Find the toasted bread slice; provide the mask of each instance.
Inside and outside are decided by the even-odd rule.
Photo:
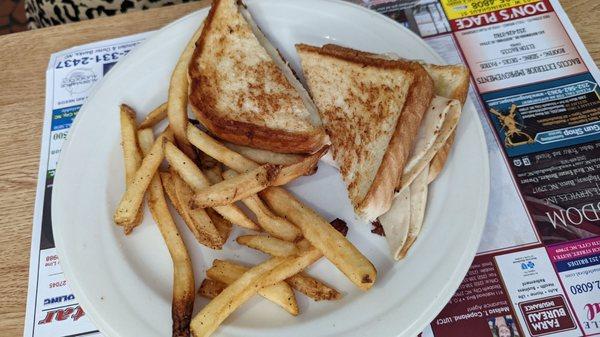
[[[205,22],[203,31],[196,43],[196,48],[188,69],[190,82],[189,101],[196,115],[203,125],[218,137],[236,144],[285,153],[313,153],[328,141],[311,98],[274,47],[270,44],[256,25],[244,5],[234,0],[215,0]]]
[[[464,105],[468,94],[469,84],[469,78],[470,74],[468,68],[462,65],[446,65],[426,64],[422,64],[425,69],[434,81],[434,87],[436,95],[460,101]]]
[[[435,95],[458,100],[464,106],[468,95],[470,74],[467,67],[460,65],[437,65],[425,64],[423,65],[433,79],[435,84]],[[428,182],[432,182],[439,174],[442,170],[448,157],[454,141],[454,132],[450,137],[447,142],[439,151],[430,163],[430,166]]]
[[[365,220],[372,220],[390,209],[395,189],[398,185],[422,117],[433,97],[433,82],[419,63],[402,60],[386,60],[370,54],[338,46],[329,45],[320,48],[301,44],[297,46],[305,77],[333,146],[333,156],[338,165],[349,192],[349,196],[357,214]]]

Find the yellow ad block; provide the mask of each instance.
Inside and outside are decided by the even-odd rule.
[[[541,0],[441,0],[444,9],[448,19],[452,20],[496,11],[520,5],[538,2]]]

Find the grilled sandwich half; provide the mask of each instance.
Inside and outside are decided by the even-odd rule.
[[[277,51],[268,41],[253,20],[242,2],[234,0],[215,0],[205,21],[202,33],[196,44],[196,48],[189,66],[189,76],[190,82],[189,101],[196,116],[207,129],[218,137],[233,143],[283,153],[311,153],[321,148],[328,141],[314,104],[306,91]]]
[[[303,72],[327,133],[331,140],[334,159],[338,165],[356,213],[365,220],[371,221],[391,208],[395,188],[400,185],[400,180],[423,116],[433,97],[434,88],[432,79],[419,63],[405,60],[390,60],[371,54],[333,45],[318,47],[301,44],[296,46],[301,59]]]

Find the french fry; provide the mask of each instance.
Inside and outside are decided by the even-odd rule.
[[[120,104],[120,111],[121,137],[121,143],[125,165],[126,186],[129,186],[133,180],[136,172],[140,167],[142,160],[142,154],[138,144],[137,136],[136,117],[135,111],[132,108],[125,104]],[[125,226],[124,231],[127,236],[134,228],[140,224],[143,218],[143,210],[141,207],[138,211],[136,218],[132,223]]]
[[[335,289],[312,277],[302,273],[299,273],[290,277],[285,280],[291,287],[316,301],[327,300],[337,300],[341,298],[341,294]]]
[[[230,149],[260,164],[273,163],[271,164],[290,165],[296,163],[302,160],[304,156],[296,154],[287,154],[272,152],[271,151],[254,148],[240,145],[226,142],[223,144]]]
[[[213,221],[213,222],[219,231],[226,242],[232,229],[232,225],[230,221],[226,219],[212,208],[206,208],[207,212]],[[222,167],[220,163],[215,161],[205,170],[203,172],[211,184],[215,184],[222,181],[221,174]],[[206,158],[210,158],[205,155],[201,157],[202,163],[204,163]]]
[[[255,294],[257,290],[277,283],[297,274],[323,256],[321,252],[310,244],[307,240],[302,240],[297,244],[301,251],[299,255],[294,257],[273,257],[266,261],[252,268],[245,273],[241,277],[231,284],[205,307],[194,317],[190,326],[194,337],[203,337],[208,336],[214,332],[223,321],[237,308]]]
[[[168,93],[167,109],[167,113],[170,125],[173,129],[177,143],[183,150],[186,155],[191,158],[195,158],[195,153],[186,136],[186,128],[188,121],[188,114],[187,112],[189,83],[188,76],[188,66],[194,52],[195,47],[195,43],[199,38],[204,25],[202,23],[188,43],[180,56],[171,76]]]
[[[288,241],[293,242],[302,235],[301,231],[295,226],[284,218],[273,214],[270,210],[256,194],[241,200],[256,216],[259,224],[266,232],[275,237]],[[236,171],[230,170],[223,171],[223,178],[229,179],[237,175]]]
[[[227,147],[190,123],[188,123],[187,136],[190,143],[211,157],[228,167],[238,172],[245,172],[259,167],[260,165],[236,152],[228,149]]]
[[[198,294],[203,297],[211,299],[215,298],[218,295],[227,287],[227,284],[217,281],[206,278],[202,282],[200,288],[199,286]]]
[[[284,262],[278,266],[268,275],[264,278],[263,283],[265,286],[274,284],[283,280],[285,280],[299,273],[309,266],[320,259],[323,255],[318,249],[313,246],[306,239],[299,241],[298,246],[300,253],[296,256],[292,256],[286,257]]]
[[[172,143],[176,142],[175,141],[173,130],[170,126],[167,126],[163,132],[162,131],[162,136],[168,141]]]
[[[171,174],[175,187],[176,195],[183,212],[182,217],[186,223],[186,224],[200,243],[214,249],[221,249],[225,241],[217,229],[211,218],[204,209],[199,208],[193,209],[188,206],[193,195],[193,191],[191,189],[175,172]]]
[[[376,270],[372,263],[353,245],[330,225],[324,218],[308,207],[304,205],[291,194],[282,188],[278,187],[269,187],[260,193],[275,213],[289,220],[300,228],[304,236],[317,248],[360,289],[367,290],[373,285],[376,279]],[[229,149],[191,124],[188,124],[187,134],[190,142],[204,152],[225,165],[239,172],[243,172],[256,168],[258,164]]]
[[[322,282],[310,276],[300,273],[286,279],[286,282],[294,289],[302,293],[316,301],[329,300],[337,300],[341,298],[341,294],[335,289],[328,286]],[[200,296],[211,299],[215,298],[219,294],[228,286],[225,283],[209,279],[204,279],[199,288],[198,293]]]
[[[328,286],[320,281],[302,273],[300,273],[290,277],[285,280],[290,286],[317,301],[324,300],[338,300],[342,295],[335,289]],[[268,238],[263,236],[239,236],[236,241],[239,243],[273,256],[286,256],[287,245],[291,245],[291,243],[279,240],[275,241],[257,240],[257,238]],[[304,250],[309,249],[310,245],[307,240],[303,240],[298,244],[304,247]],[[298,254],[298,248],[294,245],[295,254]],[[293,255],[289,253],[287,256]]]
[[[210,208],[206,208],[206,212],[212,221],[224,243],[226,242],[230,234],[232,228],[232,224],[218,213]],[[169,172],[161,172],[160,174],[163,185],[163,187],[178,213],[183,217],[184,215],[182,206],[176,194],[175,189],[175,183],[172,179],[172,174]]]
[[[298,307],[294,293],[290,286],[284,282],[279,282],[275,284],[258,290],[258,294],[276,304],[280,306],[291,314],[296,316],[299,312]],[[212,267],[207,270],[206,273],[208,278],[227,284],[231,284],[241,277],[246,272],[251,269],[228,261],[215,260]]]
[[[188,157],[172,143],[167,142],[165,149],[165,155],[171,166],[188,185],[195,191],[199,191],[208,187],[212,184],[211,183],[198,167],[194,164],[192,160]],[[214,209],[226,219],[232,223],[242,227],[255,230],[261,229],[235,205],[215,206]]]
[[[175,189],[175,184],[171,172],[160,172],[159,174],[163,188],[171,202],[180,216],[184,217],[183,216],[183,209],[181,204],[177,196]]]
[[[376,270],[372,263],[353,245],[340,233],[336,230],[319,214],[304,205],[288,192],[280,187],[271,187],[260,194],[263,199],[276,214],[284,216],[301,229],[304,237],[308,240],[318,249],[357,286],[362,290],[368,290],[374,283],[376,279]]]
[[[187,135],[189,142],[214,159],[224,164],[235,171],[242,173],[255,169],[261,165],[228,148],[224,145],[220,143],[213,138],[190,123],[188,123]],[[311,173],[320,158],[328,151],[329,147],[325,146],[314,154],[304,158],[300,161],[288,166],[284,167],[278,176],[275,185],[283,185],[301,175]]]
[[[280,257],[292,256],[298,254],[298,249],[295,244],[272,237],[267,236],[253,235],[246,235],[244,236],[239,236],[236,240],[238,244],[244,245],[254,249],[260,250],[260,251],[273,256]]]
[[[265,286],[264,278],[270,274],[274,269],[286,261],[286,258],[280,258],[274,257],[250,269],[234,282],[225,289],[216,297],[205,306],[192,320],[190,325],[192,333],[194,337],[205,337],[210,336],[231,313],[255,294],[261,288]]]
[[[303,175],[308,175],[312,174],[316,172],[318,162],[321,157],[329,150],[329,146],[326,145],[316,152],[310,155],[305,157],[300,161],[296,163],[287,166],[283,166],[279,173],[276,176],[274,180],[271,185],[274,186],[279,186],[284,185]]]
[[[209,216],[217,229],[224,243],[227,241],[231,232],[232,228],[232,223],[223,217],[217,212],[211,208],[206,208],[206,212]]]
[[[159,136],[150,149],[148,153],[144,158],[140,166],[131,182],[127,188],[116,210],[113,218],[116,224],[131,225],[135,220],[142,203],[145,192],[164,157],[164,147],[165,139],[163,136]]]
[[[154,126],[159,123],[167,117],[167,103],[165,102],[160,105],[150,112],[145,118],[139,126],[138,129],[150,128]]]
[[[192,203],[192,208],[202,208],[227,205],[253,195],[271,185],[275,180],[278,173],[281,169],[280,165],[266,164],[255,169],[223,181],[197,192],[194,196]]]
[[[194,290],[195,284],[191,260],[184,242],[169,211],[164,195],[163,189],[159,174],[153,174],[149,187],[149,191],[148,204],[152,215],[155,220],[171,256],[173,264],[172,326],[172,336],[177,337],[186,337],[190,334],[189,330],[195,298]],[[145,155],[150,156],[154,148],[152,130],[148,129],[143,129],[138,134],[140,144]]]

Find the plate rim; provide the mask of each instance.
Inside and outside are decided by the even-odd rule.
[[[483,129],[480,123],[475,123],[475,130],[478,138],[483,141],[479,143],[483,154],[481,178],[483,182],[481,199],[483,207],[480,218],[475,221],[478,225],[470,231],[469,239],[456,265],[453,273],[432,302],[404,333],[408,335],[415,335],[421,332],[444,307],[459,286],[471,265],[476,252],[484,230],[489,203],[490,184],[489,155]],[[60,258],[62,269],[69,283],[69,287],[89,315],[90,319],[100,331],[108,336],[120,336],[101,315],[79,284],[69,263],[69,258],[63,258],[65,254],[63,237],[59,235],[54,235],[55,247]],[[72,124],[67,137],[62,146],[54,178],[53,195],[62,193],[61,181],[68,179],[61,174],[62,159],[71,147],[71,136],[78,128],[87,108],[87,102],[91,101],[108,78],[118,71],[111,71],[94,86]],[[410,35],[438,59],[440,64],[448,63],[422,38],[414,32],[388,17],[363,6],[343,0],[319,0],[326,2],[353,7],[378,18],[387,21]],[[208,11],[212,7],[208,6],[191,12],[180,18],[171,22],[156,31],[125,57],[135,57],[140,51],[140,47],[157,39],[157,34],[190,19],[195,16]],[[476,120],[480,121],[474,102],[469,97],[463,109],[472,109]],[[57,216],[55,211],[58,198],[51,198],[51,212],[53,220]],[[124,62],[120,61],[112,69],[120,69]],[[382,319],[395,313],[391,311],[381,317]],[[297,0],[278,0],[282,2],[297,2]],[[455,290],[448,292],[450,288]],[[54,223],[52,220],[54,233]]]

